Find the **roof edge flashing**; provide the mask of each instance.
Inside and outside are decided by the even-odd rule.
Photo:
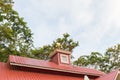
[[[37,66],[25,64],[21,64],[13,62],[10,62],[10,65],[17,66],[26,67],[33,68],[42,69],[55,71],[66,72],[76,74],[87,75],[94,76],[98,77],[103,75],[100,74],[95,74],[82,72],[78,72],[66,70],[58,69],[46,67],[41,66]]]

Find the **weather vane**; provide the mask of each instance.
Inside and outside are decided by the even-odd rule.
[[[57,49],[61,49],[61,44],[60,43],[56,43],[56,47]]]

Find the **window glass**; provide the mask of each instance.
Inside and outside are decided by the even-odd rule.
[[[61,59],[61,62],[64,63],[69,63],[68,56],[69,55],[62,54],[60,55]]]

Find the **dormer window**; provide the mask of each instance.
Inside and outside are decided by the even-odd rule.
[[[68,55],[62,54],[60,54],[61,63],[64,63],[69,64],[69,59]]]
[[[70,65],[70,58],[71,52],[63,50],[57,49],[55,51],[54,49],[54,53],[53,51],[49,56],[50,57],[50,61],[51,61],[59,65],[59,64],[66,65]]]

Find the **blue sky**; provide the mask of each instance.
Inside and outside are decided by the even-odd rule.
[[[34,34],[33,36],[34,38],[34,44],[37,48],[38,47],[48,44],[51,44],[53,40],[54,40],[59,37],[61,37],[63,33],[64,33],[68,32],[75,41],[79,41],[79,48],[78,46],[75,50],[74,48],[73,55],[74,55],[76,59],[80,56],[82,55],[86,55],[93,51],[97,51],[103,53],[107,48],[115,45],[116,44],[120,43],[120,0],[13,0],[15,1],[14,8],[14,9],[18,11],[20,16],[23,17]]]

